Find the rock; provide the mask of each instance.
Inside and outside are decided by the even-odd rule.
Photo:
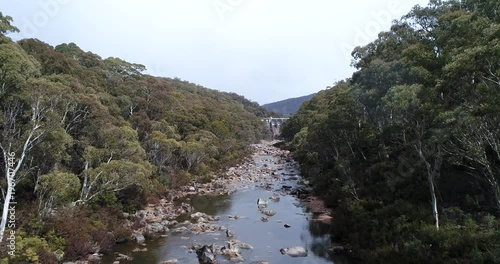
[[[280,197],[278,195],[274,194],[269,198],[269,199],[275,202],[276,202],[280,201]]]
[[[235,254],[235,256],[230,257],[230,260],[234,263],[243,263],[245,261],[243,257],[239,254]]]
[[[334,253],[338,254],[346,251],[345,247],[344,247],[340,245],[335,245],[331,247],[330,250]]]
[[[183,226],[176,228],[172,231],[175,233],[181,233],[186,231],[187,229],[187,227]]]
[[[257,199],[257,204],[260,208],[260,206],[264,206],[264,207],[268,205],[268,201],[263,199],[258,198],[260,199]]]
[[[145,242],[145,238],[143,234],[137,232],[133,232],[135,233],[132,233],[132,239],[136,241],[137,243],[142,244]]]
[[[168,227],[170,228],[174,226],[179,224],[178,221],[174,220],[170,221],[166,221],[168,222]]]
[[[211,246],[204,245],[204,246],[197,250],[196,251],[197,256],[200,264],[215,264],[215,258],[216,258],[213,252],[213,245]]]
[[[178,223],[178,226],[188,226],[192,223],[188,220],[185,221],[181,223]]]
[[[284,224],[285,229],[286,228],[290,228],[291,226],[288,224]]]
[[[308,185],[311,183],[307,180],[302,179],[298,181],[297,184],[304,185]]]
[[[165,226],[159,223],[155,223],[153,224],[147,225],[146,230],[151,233],[157,233],[164,232],[165,230]]]
[[[314,219],[312,219],[318,221],[328,224],[332,223],[331,222],[332,216],[325,214],[321,214],[319,215]]]
[[[206,217],[206,214],[200,212],[196,212],[196,213],[190,215],[191,219],[196,220],[202,217]]]
[[[90,262],[95,263],[99,263],[101,262],[101,258],[100,258],[99,254],[92,254],[88,256],[87,260]]]
[[[119,260],[123,260],[130,261],[134,259],[132,257],[121,253],[117,253],[118,257],[115,259],[119,261]]]
[[[223,254],[224,255],[231,258],[239,256],[240,250],[239,246],[237,245],[235,241],[229,241],[227,244],[227,246],[223,247],[221,250]]]
[[[136,212],[135,215],[137,217],[145,217],[147,215],[147,211],[143,210],[140,210]]]
[[[253,250],[253,247],[249,244],[241,242],[238,243],[239,248],[244,249],[248,249]]]
[[[188,189],[188,191],[192,192],[196,191],[195,187],[191,186],[189,186]]]
[[[221,218],[217,216],[213,216],[207,215],[207,219],[210,221],[219,221],[220,219]]]
[[[172,260],[167,260],[160,263],[161,264],[176,264],[178,262],[177,259],[170,259]]]
[[[300,246],[294,246],[296,247],[292,247],[284,248],[280,249],[281,254],[286,254],[292,257],[306,257],[308,253],[307,250]]]
[[[263,210],[262,213],[270,217],[275,215],[276,213],[275,211],[269,210]]]
[[[122,214],[124,218],[129,218],[130,214],[126,212],[123,212]]]
[[[237,215],[232,216],[232,215],[227,216],[231,219],[238,220],[239,218],[239,216]]]

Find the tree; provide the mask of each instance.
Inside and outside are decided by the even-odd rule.
[[[26,52],[18,45],[12,42],[0,43],[0,100],[5,104],[6,100],[16,94],[20,93],[22,87],[26,85],[27,80],[30,78],[34,78],[40,75],[40,71],[41,65],[32,57],[26,54]]]
[[[153,131],[149,137],[147,144],[148,154],[149,158],[154,165],[156,165],[158,171],[158,175],[168,172],[175,173],[180,165],[180,156],[180,150],[182,147],[182,143],[177,141],[176,139],[170,138],[166,135],[158,131]]]
[[[151,172],[151,166],[147,163],[137,164],[130,161],[122,160],[112,160],[102,164],[96,168],[89,169],[85,169],[83,173],[85,174],[85,180],[81,190],[79,202],[86,203],[103,194],[113,194],[130,186],[135,185],[143,187],[148,187],[148,183]]]
[[[12,20],[13,21],[12,17],[8,16],[4,16],[1,11],[0,14],[0,33],[3,37],[5,34],[19,32],[19,29],[16,27],[11,25]]]
[[[4,196],[4,203],[3,207],[2,220],[0,224],[0,241],[3,241],[3,235],[8,217],[9,206],[16,184],[20,180],[18,174],[28,154],[34,146],[44,134],[42,127],[42,121],[44,114],[44,110],[41,104],[41,98],[39,98],[32,102],[31,108],[30,119],[23,132],[24,136],[18,137],[14,136],[20,132],[16,127],[23,113],[22,107],[15,102],[6,112],[4,118],[4,129],[3,139],[0,145],[0,149],[2,150],[4,167],[4,173],[7,183],[7,189],[5,193],[2,189]],[[23,147],[18,151],[13,151],[17,149],[19,143]],[[15,163],[16,155],[20,155],[18,159],[17,164]]]
[[[145,66],[141,64],[131,63],[125,61],[119,58],[111,57],[104,60],[104,64],[105,64],[109,72],[113,74],[117,74],[119,76],[124,80],[128,77],[134,77],[140,76],[142,72],[146,70]]]
[[[4,167],[4,173],[7,185],[7,190],[1,189],[4,196],[4,202],[2,218],[0,225],[0,234],[4,233],[8,209],[14,190],[15,185],[21,180],[23,175],[19,175],[21,168],[29,172],[30,167],[25,165],[25,161],[32,150],[42,139],[46,132],[46,129],[52,126],[57,116],[52,114],[53,108],[57,103],[58,99],[63,91],[61,87],[45,79],[29,79],[25,86],[17,87],[23,91],[29,90],[29,94],[20,94],[25,96],[21,98],[14,97],[5,101],[5,109],[3,112],[2,137],[0,143],[0,149],[2,150]],[[13,163],[14,155],[17,160],[17,164]]]
[[[80,182],[78,178],[75,174],[65,172],[55,171],[41,176],[36,189],[39,199],[39,215],[44,216],[52,209],[57,206],[67,203],[75,201],[78,197],[80,189]]]

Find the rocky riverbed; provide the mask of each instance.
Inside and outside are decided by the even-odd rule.
[[[292,259],[309,258],[318,261],[310,263],[334,263],[328,258],[334,247],[330,244],[329,237],[322,234],[321,252],[319,257],[309,251],[316,238],[310,234],[304,233],[304,229],[326,228],[332,214],[319,198],[312,196],[312,189],[308,182],[299,177],[298,165],[291,157],[289,152],[272,146],[274,142],[263,142],[252,146],[255,152],[240,165],[231,168],[204,184],[195,183],[177,190],[155,204],[151,204],[132,215],[124,214],[129,220],[129,226],[133,230],[132,239],[136,245],[118,248],[113,256],[104,257],[101,263],[162,263],[276,263],[276,257],[287,263],[294,263]],[[162,251],[153,261],[140,256],[157,255],[151,251]],[[161,245],[156,245],[154,250],[148,245],[151,241],[166,241]],[[98,263],[100,255],[96,254],[89,259]],[[264,245],[260,242],[272,242],[276,239],[275,246],[268,244]],[[276,233],[280,233],[283,238],[272,236]],[[298,234],[299,240],[289,238]],[[143,258],[137,262],[134,258]],[[221,203],[214,206],[214,201]],[[291,244],[283,244],[288,240]],[[273,238],[266,241],[265,237]],[[228,214],[220,213],[225,210]]]

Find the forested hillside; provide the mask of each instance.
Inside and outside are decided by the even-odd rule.
[[[113,57],[102,59],[99,55],[84,51],[73,43],[53,47],[37,39],[24,39],[16,43],[4,35],[18,30],[11,25],[12,18],[0,14],[0,115],[1,183],[3,212],[2,219],[6,220],[10,202],[15,202],[15,226],[8,226],[16,231],[16,257],[8,263],[52,263],[53,256],[48,252],[65,252],[64,259],[76,259],[92,252],[108,252],[114,242],[128,239],[129,234],[117,214],[123,212],[134,212],[150,200],[163,195],[171,188],[175,188],[195,180],[206,180],[210,173],[240,160],[247,152],[248,144],[264,137],[267,132],[259,118],[270,114],[266,110],[238,95],[211,90],[179,79],[159,78],[143,74],[145,66]],[[5,245],[7,231],[0,250],[5,256],[8,251]]]
[[[295,98],[291,98],[271,103],[262,105],[262,107],[269,110],[279,114],[285,117],[288,117],[296,113],[304,102],[309,100],[317,94],[311,94],[309,95],[303,96]]]
[[[500,2],[495,0],[433,1],[426,7],[416,7],[394,24],[389,31],[380,33],[377,39],[363,47],[357,47],[353,52],[353,65],[357,70],[350,78],[319,94],[301,107],[299,112],[286,123],[283,132],[288,144],[302,165],[302,173],[307,175],[334,209],[332,233],[366,263],[500,263],[500,132]]]

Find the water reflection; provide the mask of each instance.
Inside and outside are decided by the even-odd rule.
[[[224,214],[228,211],[231,206],[231,201],[230,196],[226,195],[220,196],[193,196],[189,197],[189,201],[184,201],[190,204],[194,209],[196,211],[203,212],[210,215],[217,215]]]

